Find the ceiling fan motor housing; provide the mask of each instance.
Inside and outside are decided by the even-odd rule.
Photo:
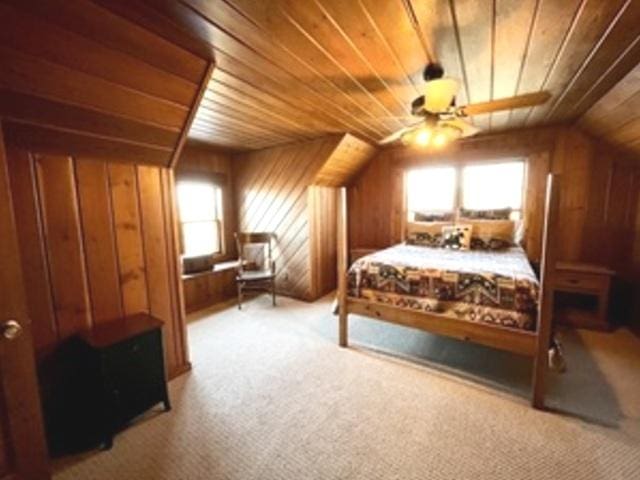
[[[444,73],[444,69],[440,64],[436,63],[429,63],[425,68],[423,75],[424,80],[427,81],[438,79],[443,77]]]

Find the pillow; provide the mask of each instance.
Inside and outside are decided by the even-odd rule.
[[[408,233],[406,243],[410,245],[418,245],[432,247],[442,247],[442,229],[446,226],[451,226],[454,224],[446,222],[414,223],[410,221],[407,225],[407,231]]]
[[[470,246],[472,229],[472,225],[460,225],[446,226],[442,228],[443,242],[444,249],[445,248],[460,250],[468,250]]]
[[[501,250],[509,248],[515,245],[514,241],[515,229],[515,222],[510,220],[477,220],[470,223],[472,227],[471,248],[481,250]]]
[[[453,221],[454,214],[450,212],[414,212],[414,222],[449,222]]]
[[[483,220],[509,220],[512,210],[509,206],[508,208],[499,209],[483,210],[476,210],[470,209],[460,208],[459,215],[460,218],[468,219]]]
[[[212,271],[214,263],[212,255],[201,255],[203,256],[191,257],[182,257],[183,274],[191,274],[198,273],[206,271]]]

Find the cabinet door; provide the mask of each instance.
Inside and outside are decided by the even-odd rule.
[[[9,187],[7,166],[1,124],[0,126],[0,380],[2,384],[0,391],[0,479],[22,479],[37,480],[50,478],[46,445],[35,368],[33,342],[30,323],[27,317],[24,290],[12,203]]]

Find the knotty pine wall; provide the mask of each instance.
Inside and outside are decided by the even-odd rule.
[[[532,262],[540,260],[542,218],[544,206],[544,188],[547,173],[551,170],[562,175],[559,254],[562,260],[589,262],[607,265],[618,272],[618,284],[637,285],[640,278],[640,251],[637,247],[640,236],[639,212],[640,164],[606,144],[592,138],[575,127],[557,127],[525,130],[472,138],[460,142],[446,151],[428,153],[405,148],[387,148],[380,151],[357,177],[348,191],[350,248],[384,248],[401,241],[403,236],[404,196],[403,173],[410,168],[423,165],[481,161],[503,158],[528,158],[525,215],[526,233],[525,248]]]
[[[311,292],[310,297],[315,299],[335,289],[337,285],[337,230],[338,188],[313,185],[308,188],[309,229],[311,272]]]
[[[51,347],[78,331],[114,318],[139,312],[148,312],[166,322],[163,329],[166,362],[169,375],[173,377],[188,367],[176,257],[172,174],[167,168],[108,162],[94,159],[55,155],[40,155],[10,146],[8,152],[9,171],[21,252],[29,312],[33,325],[35,346],[38,351]]]

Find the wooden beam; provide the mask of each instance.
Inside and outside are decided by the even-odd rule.
[[[209,62],[205,71],[197,93],[195,96],[188,115],[176,145],[169,164],[169,168],[175,168],[187,138],[189,131],[198,111],[199,105],[206,91],[215,67],[215,62]]]

